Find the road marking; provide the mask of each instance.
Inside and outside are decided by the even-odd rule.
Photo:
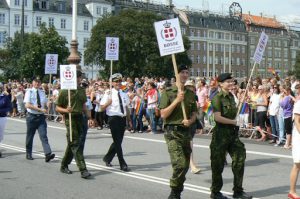
[[[285,155],[270,153],[261,152],[257,151],[252,151],[246,150],[247,155],[248,154],[264,156],[271,157],[284,158],[288,159],[292,159],[292,156],[290,155]],[[146,141],[151,142],[161,143],[165,143],[165,141],[164,140],[160,140],[147,138],[136,137],[125,135],[124,137],[129,139]],[[209,146],[205,145],[194,144],[195,149],[196,148],[200,148],[209,149]],[[64,130],[66,129],[62,127],[52,126],[53,125],[48,125],[49,128],[60,129],[60,130]],[[15,119],[9,118],[9,120],[16,121],[23,123],[26,123],[26,121],[18,119]],[[108,133],[103,133],[100,135],[107,136],[112,136]],[[91,132],[98,132],[95,130],[96,131],[90,130],[88,131]]]
[[[104,171],[124,176],[142,180],[159,184],[163,184],[164,185],[169,186],[169,180],[164,178],[157,177],[143,174],[134,172],[124,172],[119,170],[115,168],[109,167],[88,162],[86,162],[87,167],[90,168],[102,171]],[[184,190],[187,190],[205,194],[210,195],[210,189],[207,187],[200,186],[188,183],[184,183]],[[2,143],[0,146],[3,148],[21,152],[26,152],[26,149],[24,148],[19,147]],[[40,152],[34,151],[33,150],[33,154],[37,156],[44,157],[44,154]],[[227,195],[231,195],[234,193],[228,192],[223,191],[221,192]],[[57,159],[61,160],[63,158],[59,156],[56,156],[55,159]],[[72,161],[71,164],[76,165],[76,161]],[[255,199],[260,199],[258,198],[252,198]]]

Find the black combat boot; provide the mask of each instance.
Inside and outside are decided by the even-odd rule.
[[[243,191],[239,191],[241,192],[234,192],[233,197],[235,199],[251,199],[254,197],[250,195],[249,195]]]
[[[180,190],[176,190],[172,189],[170,194],[168,198],[169,199],[181,199],[180,194],[181,196],[181,191]]]

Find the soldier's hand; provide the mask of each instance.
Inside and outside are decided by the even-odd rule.
[[[184,126],[189,127],[191,125],[191,121],[189,120],[183,120],[182,122]]]
[[[71,113],[73,110],[71,106],[68,106],[66,109],[67,114],[68,113]]]
[[[179,91],[175,100],[176,100],[177,103],[179,103],[183,101],[184,99],[184,92],[183,91]]]

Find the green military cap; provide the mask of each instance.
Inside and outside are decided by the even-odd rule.
[[[230,73],[223,73],[219,75],[217,79],[218,82],[223,82],[228,79],[232,79],[232,74]]]

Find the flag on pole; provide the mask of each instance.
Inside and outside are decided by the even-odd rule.
[[[278,73],[274,68],[268,68],[268,72],[272,73],[275,77],[276,75],[277,77]]]
[[[207,115],[211,115],[213,111],[212,108],[211,102],[206,102],[202,108],[203,112],[207,114]]]
[[[248,113],[249,109],[249,104],[247,103],[243,103],[240,113],[241,114],[243,114]]]

